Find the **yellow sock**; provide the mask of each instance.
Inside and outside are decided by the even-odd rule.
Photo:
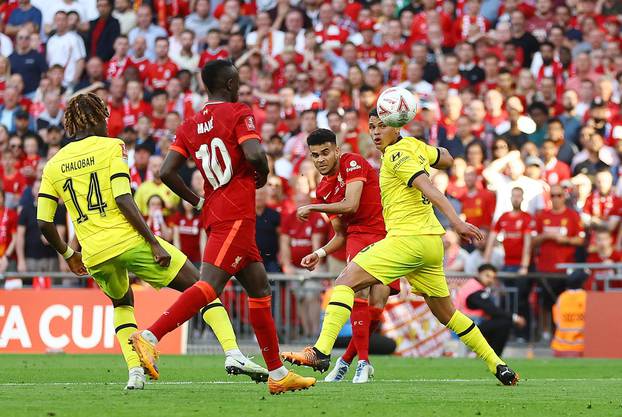
[[[113,309],[113,321],[115,328],[115,332],[118,340],[125,360],[129,369],[142,366],[138,356],[129,343],[129,339],[132,333],[137,330],[137,326],[134,314],[134,308],[131,306],[120,306]]]
[[[224,352],[238,348],[235,334],[227,312],[220,300],[217,297],[214,301],[201,309],[202,316],[204,320],[210,327],[213,331],[222,347]]]
[[[485,361],[489,369],[492,373],[496,373],[496,367],[500,364],[505,364],[495,353],[486,340],[479,329],[471,319],[458,310],[456,310],[446,327],[452,330],[460,337],[461,341]]]
[[[343,326],[349,319],[354,301],[354,292],[350,287],[343,285],[337,285],[334,288],[326,310],[320,335],[314,347],[321,352],[329,356],[336,339]]]

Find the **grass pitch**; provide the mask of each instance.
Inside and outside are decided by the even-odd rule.
[[[512,416],[622,416],[622,361],[608,360],[512,360],[511,365],[521,373],[522,381],[518,387],[501,387],[478,359],[412,359],[392,357],[372,357],[377,379],[367,385],[352,385],[353,368],[348,375],[348,381],[336,384],[319,383],[310,390],[276,396],[269,395],[265,384],[254,384],[245,377],[225,376],[222,356],[164,356],[160,362],[161,380],[147,386],[144,391],[124,392],[123,388],[128,376],[121,356],[53,355],[0,355],[0,417],[37,416],[45,417],[86,416],[142,417],[165,416],[292,416],[401,416]],[[309,369],[293,367],[305,375],[314,375]]]

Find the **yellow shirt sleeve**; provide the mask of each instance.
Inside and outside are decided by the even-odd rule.
[[[37,219],[48,222],[53,222],[58,204],[59,196],[52,184],[52,182],[49,178],[48,174],[44,171],[38,196],[37,203]]]
[[[131,185],[130,187],[131,180],[127,160],[124,154],[124,145],[119,143],[119,146],[114,149],[111,157],[110,168],[110,178],[112,193],[115,198],[121,195],[127,194],[131,194]]]
[[[429,166],[429,161],[427,155],[423,155],[419,152],[415,152],[413,147],[400,146],[393,149],[385,157],[389,169],[401,182],[411,188],[413,180],[419,175],[427,173],[426,166]]]
[[[423,143],[422,144],[425,149],[424,151],[431,167],[434,167],[438,162],[440,158],[440,150],[436,147]]]

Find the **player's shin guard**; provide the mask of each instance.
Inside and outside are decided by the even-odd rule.
[[[350,287],[343,285],[336,285],[334,289],[327,307],[320,335],[314,347],[320,352],[326,355],[330,355],[336,339],[341,329],[348,319],[351,313],[352,307],[354,303],[354,292]]]
[[[370,315],[368,301],[361,299],[355,299],[354,302],[351,316],[352,328],[352,337],[356,346],[356,350],[358,355],[358,361],[362,360],[369,361],[369,339],[370,335],[369,331],[370,321]]]
[[[471,319],[458,310],[456,310],[447,325],[447,327],[455,332],[460,337],[461,341],[485,361],[490,371],[495,374],[497,365],[504,363],[495,353],[483,336],[480,330]]]
[[[149,329],[159,341],[163,336],[172,331],[196,314],[203,307],[216,299],[217,295],[211,285],[204,281],[198,281],[192,286],[184,291],[173,305],[171,305]]]
[[[371,334],[379,330],[381,324],[381,320],[382,314],[384,310],[382,308],[374,307],[370,307],[372,306],[369,307],[370,313],[370,324],[369,333]]]
[[[129,369],[140,367],[142,366],[139,358],[137,354],[129,343],[129,339],[133,332],[137,331],[137,325],[134,313],[134,308],[131,306],[119,306],[114,308],[113,315],[113,321],[116,335],[118,340],[125,360]]]
[[[271,311],[271,296],[267,296],[262,298],[248,298],[249,312],[250,321],[258,341],[265,362],[268,370],[271,371],[278,369],[283,366],[279,354],[279,346],[277,333]]]
[[[238,349],[236,338],[229,316],[220,299],[216,298],[214,301],[201,309],[203,319],[213,331],[221,346],[224,352]]]

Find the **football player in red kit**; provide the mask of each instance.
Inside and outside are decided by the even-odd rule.
[[[316,190],[317,197],[323,204],[313,204],[300,207],[297,213],[300,218],[307,219],[312,212],[322,212],[328,214],[336,234],[328,244],[304,258],[301,265],[306,268],[313,270],[321,258],[337,250],[345,244],[348,262],[360,251],[385,237],[386,232],[383,218],[378,175],[371,165],[361,155],[350,153],[340,154],[335,134],[327,129],[317,129],[308,136],[307,141],[312,159],[317,169],[323,177]],[[357,354],[359,359],[353,383],[366,383],[373,374],[373,368],[369,363],[368,353],[370,329],[373,331],[377,326],[391,289],[399,293],[399,280],[393,282],[390,288],[381,284],[373,286],[369,292],[357,293],[353,307],[351,318],[353,335],[344,355],[338,359],[334,368],[324,379],[328,382],[337,382],[344,378],[353,359]]]
[[[315,384],[315,378],[302,377],[286,369],[280,359],[277,333],[271,313],[271,289],[255,241],[255,189],[265,185],[269,170],[266,156],[261,146],[252,111],[247,105],[238,102],[239,75],[235,66],[229,60],[213,60],[203,67],[201,76],[210,98],[201,111],[185,121],[177,130],[175,139],[161,169],[161,177],[167,186],[199,210],[203,208],[204,225],[209,235],[203,258],[200,281],[184,292],[174,304],[148,329],[134,333],[130,340],[150,374],[159,377],[156,365],[158,353],[154,346],[165,335],[192,317],[203,307],[216,298],[233,275],[244,287],[248,295],[250,320],[269,372],[268,384],[270,393],[275,394],[307,388]],[[197,196],[185,183],[177,172],[189,156],[193,158],[204,179],[204,198]]]

